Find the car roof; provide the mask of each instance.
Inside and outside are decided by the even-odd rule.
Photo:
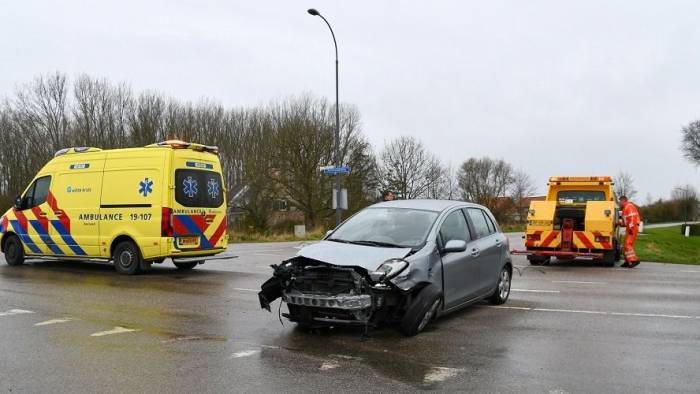
[[[377,203],[371,206],[373,208],[385,207],[427,210],[440,212],[453,207],[459,206],[470,207],[468,206],[477,207],[482,207],[477,204],[469,203],[461,201],[447,200],[421,199],[412,199],[410,200],[396,200]]]

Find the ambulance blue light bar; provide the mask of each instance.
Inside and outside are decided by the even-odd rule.
[[[92,152],[97,152],[102,150],[100,148],[90,147],[72,147],[70,148],[64,148],[57,151],[54,155],[54,157],[56,157],[67,154],[79,153]]]
[[[211,146],[194,143],[191,143],[179,140],[167,140],[152,144],[145,147],[169,147],[173,149],[191,149],[197,151],[202,151],[217,154],[219,153],[219,148],[216,146]]]

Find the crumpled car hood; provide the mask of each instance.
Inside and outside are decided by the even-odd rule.
[[[411,252],[411,248],[396,248],[378,247],[348,244],[329,241],[320,241],[322,242],[307,246],[300,250],[296,255],[339,266],[358,266],[370,271],[375,271],[384,261],[394,258],[404,258]]]

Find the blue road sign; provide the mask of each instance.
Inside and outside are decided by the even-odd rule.
[[[326,167],[322,168],[322,172],[326,175],[347,174],[351,173],[351,168],[348,166],[342,166],[340,167]]]

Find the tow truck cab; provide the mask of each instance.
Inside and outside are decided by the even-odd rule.
[[[526,232],[524,237],[526,250],[514,253],[526,254],[530,262],[535,265],[547,262],[549,258],[570,259],[581,257],[592,258],[596,261],[611,265],[619,260],[619,241],[617,237],[617,223],[618,213],[612,178],[608,176],[591,176],[579,177],[559,176],[549,178],[546,201],[532,201],[528,210]]]

